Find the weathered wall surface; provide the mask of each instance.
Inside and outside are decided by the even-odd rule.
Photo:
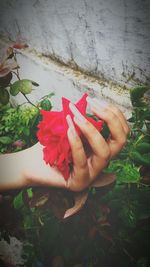
[[[130,85],[133,80],[146,82],[150,73],[150,15],[150,0],[75,0],[25,0],[0,0],[0,32],[8,33],[14,40],[19,30],[23,38],[25,38],[30,47],[35,49],[45,55],[52,55],[66,63],[74,66],[78,66],[84,70],[113,81],[123,84],[126,82]]]
[[[53,61],[46,58],[37,57],[37,53],[29,52],[27,48],[27,50],[17,53],[17,61],[20,67],[19,70],[19,75],[21,79],[30,79],[38,83],[39,87],[35,87],[31,94],[28,95],[28,97],[31,101],[31,102],[35,103],[44,96],[52,92],[56,94],[52,97],[52,101],[54,110],[61,110],[62,106],[62,97],[65,97],[69,99],[74,103],[78,101],[82,95],[86,92],[92,97],[94,96],[100,99],[115,103],[128,117],[131,113],[131,105],[129,97],[129,91],[125,90],[120,86],[116,86],[111,83],[104,82],[90,76],[85,75],[78,71],[75,71],[66,66],[61,65]],[[12,98],[13,104],[18,103],[25,103],[26,101],[20,92],[18,95]],[[13,77],[13,81],[17,80],[15,74]]]

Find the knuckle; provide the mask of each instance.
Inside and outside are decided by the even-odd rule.
[[[84,119],[84,123],[81,125],[85,128],[91,124],[87,119]]]
[[[93,131],[94,129],[93,125],[87,120],[86,119],[85,126],[85,130],[89,131]]]
[[[82,143],[78,141],[76,141],[75,147],[79,154],[80,154],[80,153],[83,149]]]
[[[116,106],[112,105],[111,106],[112,108],[115,113],[115,114],[119,116],[120,112],[120,111]]]
[[[75,136],[73,146],[75,150],[76,148],[76,151],[80,151],[83,150],[83,146],[80,138],[77,134],[77,136]]]
[[[80,160],[80,168],[84,170],[87,168],[87,161],[86,160],[82,160],[81,162]]]
[[[102,153],[101,158],[105,161],[109,161],[111,154],[109,149],[105,149],[105,152]]]
[[[96,129],[90,122],[86,122],[85,129],[84,127],[84,132],[88,137],[92,137],[93,139],[93,137],[97,139],[97,133],[98,133]]]
[[[109,119],[110,121],[111,119],[111,121],[116,119],[116,115],[112,112],[111,111],[107,111],[106,113]]]
[[[123,146],[126,144],[127,140],[126,136],[122,136],[119,141],[119,143],[122,147]]]
[[[107,151],[104,155],[105,162],[106,160],[107,162],[110,158],[110,150],[108,153]]]
[[[86,161],[80,161],[78,164],[78,168],[77,166],[79,173],[80,171],[80,175],[82,175],[82,172],[84,174],[87,169],[87,161],[85,160]]]

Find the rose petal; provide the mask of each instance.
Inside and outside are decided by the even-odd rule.
[[[44,155],[44,160],[52,166],[57,167],[58,169],[63,175],[66,181],[69,177],[70,173],[70,167],[72,164],[72,159],[71,150],[67,135],[68,125],[65,117],[69,114],[72,118],[74,117],[69,107],[70,102],[67,98],[62,98],[62,104],[63,110],[59,112],[57,111],[48,111],[42,110],[41,113],[43,117],[42,121],[38,125],[39,130],[37,136],[41,144],[45,146],[44,151],[43,149]],[[78,109],[82,114],[85,117],[100,131],[102,127],[102,121],[96,121],[86,116],[86,110],[87,102],[86,100],[87,94],[84,94],[82,98],[75,104]],[[82,134],[79,128],[75,124],[75,127],[79,135],[82,137]]]
[[[82,97],[75,105],[77,108],[81,113],[81,114],[85,115],[86,111],[87,103],[86,99],[88,95],[86,94],[85,93]]]

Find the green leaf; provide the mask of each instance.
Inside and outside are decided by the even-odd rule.
[[[20,91],[19,84],[20,86],[20,81],[18,81],[14,82],[12,85],[11,83],[10,89],[10,93],[12,96],[16,96]]]
[[[10,71],[6,76],[0,77],[0,87],[6,88],[10,83],[10,82],[12,78],[12,74]]]
[[[122,170],[122,168],[124,164],[124,162],[119,160],[111,160],[109,163],[108,167],[107,168],[106,170],[105,168],[105,172],[118,172],[121,168]]]
[[[150,137],[146,135],[143,135],[143,133],[139,135],[138,136],[138,140],[135,142],[139,144],[140,143],[150,143]]]
[[[110,131],[106,123],[104,123],[103,126],[101,133],[104,138],[107,139],[110,135]]]
[[[37,87],[40,85],[36,82],[31,80],[32,84],[33,85]]]
[[[11,137],[7,136],[1,136],[0,139],[0,143],[4,144],[5,145],[11,144],[13,141]]]
[[[125,205],[124,205],[119,214],[119,216],[123,221],[123,222],[127,227],[131,227],[132,228],[136,226],[136,215],[135,211],[133,207],[129,207]]]
[[[141,177],[139,172],[139,168],[138,168],[132,163],[128,162],[125,160],[111,160],[108,167],[105,170],[106,173],[115,173],[117,176],[117,184],[124,183],[138,183],[140,181]]]
[[[144,143],[141,143],[137,144],[136,149],[138,152],[143,153],[150,152],[150,143],[142,142]]]
[[[31,198],[32,198],[33,195],[32,188],[28,188],[27,191],[28,197]]]
[[[146,153],[141,155],[140,153],[135,151],[136,152],[131,152],[130,155],[132,159],[136,162],[140,164],[143,164],[145,166],[150,166],[150,153]]]
[[[15,96],[16,95],[20,92],[24,94],[28,94],[31,93],[32,89],[32,81],[25,79],[17,81],[14,83],[13,84],[10,89],[10,93]]]
[[[142,155],[143,159],[146,165],[147,164],[149,167],[150,165],[150,153],[146,153]]]
[[[43,110],[47,110],[47,111],[51,110],[52,106],[52,105],[50,100],[46,98],[47,99],[43,99],[40,104],[40,105]]]
[[[53,92],[52,92],[48,94],[41,98],[41,99],[50,98],[56,94]]]
[[[123,166],[122,165],[122,169],[118,172],[117,177],[119,182],[124,183],[137,183],[139,182],[141,178],[138,168],[137,168],[134,166],[128,163],[126,164]]]
[[[9,94],[7,90],[2,88],[0,88],[0,102],[1,104],[6,105],[9,101]]]
[[[142,106],[144,105],[144,101],[143,103],[142,99],[144,95],[144,93],[150,89],[149,86],[137,86],[135,87],[130,90],[130,94],[132,105],[136,107]]]
[[[150,109],[147,108],[147,109],[142,112],[142,118],[143,120],[147,120],[150,121]]]
[[[32,82],[29,80],[23,79],[25,80],[21,80],[21,84],[20,91],[21,92],[24,94],[28,94],[31,93],[32,89]]]
[[[133,116],[131,117],[126,121],[131,122],[133,123],[135,121],[135,117]]]
[[[32,229],[34,224],[33,222],[33,218],[31,214],[26,214],[24,217],[24,226],[25,230],[30,229]]]
[[[23,200],[22,191],[14,198],[13,203],[13,205],[15,209],[18,209],[22,207],[24,203],[23,204]]]
[[[146,127],[148,132],[150,132],[150,123],[145,123]]]
[[[25,136],[29,136],[30,134],[30,129],[26,127],[23,128],[23,133]]]

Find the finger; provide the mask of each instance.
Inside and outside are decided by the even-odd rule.
[[[123,113],[115,106],[111,104],[109,104],[107,108],[113,112],[114,112],[117,117],[119,118],[123,128],[126,134],[128,134],[130,130],[128,125],[127,122],[127,121]]]
[[[87,101],[90,103],[92,111],[97,117],[99,117],[104,120],[107,124],[111,133],[111,135],[114,142],[115,140],[118,144],[123,145],[125,144],[126,138],[126,134],[122,125],[120,121],[120,120],[116,114],[106,107],[104,108],[99,104],[97,104],[93,99],[89,99],[88,97]]]
[[[84,150],[82,142],[80,138],[76,132],[74,125],[70,116],[71,115],[67,115],[66,119],[69,127],[68,130],[67,134],[71,149],[73,161],[73,172],[71,176],[68,181],[68,185],[69,189],[75,190],[80,188],[84,185],[85,186],[89,184],[89,178],[88,180],[89,175],[89,171],[87,162],[87,158]]]
[[[92,149],[93,155],[88,162],[91,171],[93,168],[92,176],[91,174],[92,177],[105,166],[108,162],[110,154],[110,151],[108,145],[105,140],[96,128],[80,113],[74,105],[70,104],[70,108],[75,117],[74,118],[75,123],[76,123],[88,141]]]
[[[91,146],[93,153],[98,156],[101,156],[102,152],[101,152],[102,150],[104,154],[106,153],[107,155],[108,151],[108,146],[105,140],[96,128],[83,116],[73,104],[70,104],[69,106],[71,110],[74,115],[74,120],[76,124],[77,124],[84,135],[88,141]]]
[[[68,131],[68,137],[71,148],[73,160],[74,166],[79,169],[83,169],[87,168],[87,160],[83,146],[83,145],[80,138],[77,133],[75,129],[74,125],[70,116],[71,115],[67,115],[67,117],[66,117],[69,128]]]
[[[128,134],[130,130],[128,125],[127,122],[127,121],[123,113],[115,106],[110,103],[109,104],[105,101],[101,101],[95,98],[91,99],[94,101],[96,105],[101,106],[101,108],[106,108],[113,112],[119,119],[126,134]],[[92,98],[87,97],[87,102],[91,103],[90,102],[90,99]]]
[[[107,141],[108,144],[111,152],[111,158],[112,158],[118,154],[121,150],[125,144],[127,139],[127,134],[126,134],[118,116],[105,106],[105,108],[102,108],[100,104],[99,105],[92,100],[94,99],[87,99],[91,106],[92,112],[97,116],[104,120],[107,124],[111,133],[111,136]]]

